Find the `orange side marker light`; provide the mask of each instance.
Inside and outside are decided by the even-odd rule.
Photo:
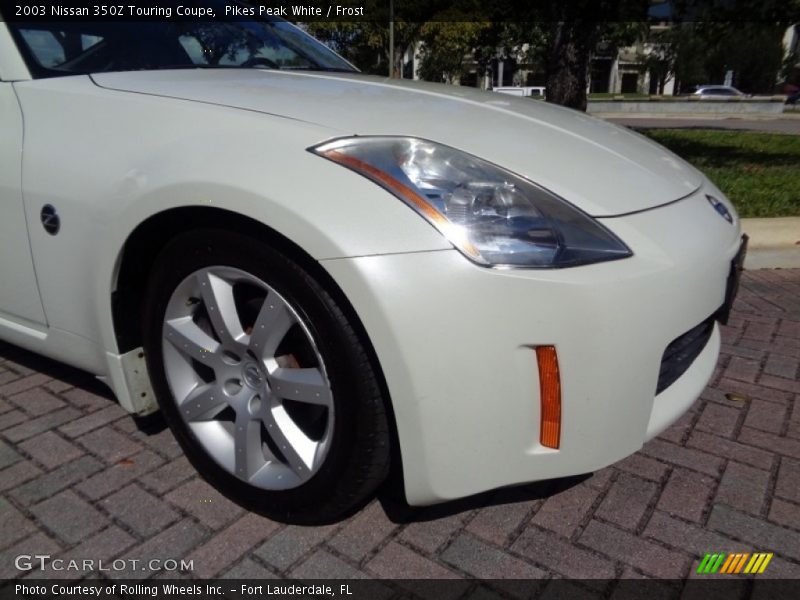
[[[540,385],[541,420],[540,427],[540,443],[544,446],[555,449],[559,449],[560,441],[561,417],[561,391],[560,378],[557,354],[554,346],[537,346],[536,351]]]

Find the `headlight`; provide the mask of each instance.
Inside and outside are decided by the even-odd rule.
[[[405,202],[433,225],[457,248],[470,259],[481,265],[550,268],[565,267],[623,258],[633,254],[618,238],[595,220],[553,193],[486,161],[447,146],[416,138],[380,137],[343,138],[321,144],[308,150],[355,171],[379,184]]]

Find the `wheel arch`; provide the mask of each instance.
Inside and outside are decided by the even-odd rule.
[[[110,298],[113,330],[119,354],[124,354],[142,346],[144,294],[150,271],[162,250],[177,235],[197,228],[213,228],[231,231],[263,241],[295,260],[316,278],[336,300],[350,322],[368,354],[382,392],[390,429],[392,463],[390,476],[393,495],[404,494],[403,471],[397,426],[391,397],[378,356],[360,318],[345,293],[322,265],[293,241],[262,222],[233,211],[210,206],[185,206],[168,209],[150,216],[139,224],[127,237],[117,258]]]

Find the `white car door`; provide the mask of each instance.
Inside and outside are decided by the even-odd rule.
[[[23,121],[22,112],[11,82],[0,81],[0,150],[0,320],[11,320],[30,325],[44,324],[46,320],[39,294],[30,247],[21,188]]]

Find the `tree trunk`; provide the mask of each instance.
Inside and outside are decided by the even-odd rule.
[[[554,22],[548,50],[547,71],[547,101],[586,112],[587,104],[587,86],[591,55],[599,28],[599,23],[586,21]]]

